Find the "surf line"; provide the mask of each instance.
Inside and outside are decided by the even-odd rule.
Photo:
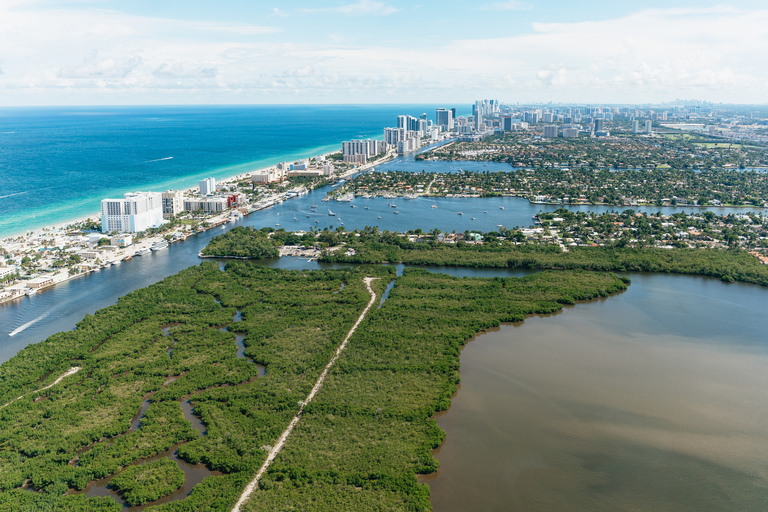
[[[322,386],[323,382],[330,370],[345,348],[349,340],[365,317],[374,303],[376,298],[376,294],[373,290],[370,285],[372,281],[380,278],[365,277],[363,280],[367,289],[371,296],[370,300],[366,307],[341,344],[337,349],[335,354],[327,365],[309,394],[305,400],[301,402],[299,410],[278,440],[277,444],[271,449],[266,460],[261,467],[255,477],[246,487],[231,512],[240,512],[241,508],[258,486],[259,480],[266,471],[271,463],[282,449],[293,430],[301,418],[305,405],[311,401]]]
[[[47,312],[37,318],[30,321],[22,325],[8,334],[11,337],[25,330],[32,325],[48,316],[50,312]]]

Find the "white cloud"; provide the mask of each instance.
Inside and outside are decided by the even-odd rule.
[[[530,4],[519,0],[507,0],[502,2],[496,2],[482,5],[477,8],[480,10],[505,11],[519,11],[532,9],[534,7]]]
[[[99,58],[98,52],[95,50],[84,57],[83,62],[79,64],[61,68],[57,73],[58,78],[124,78],[142,63],[141,57],[137,56],[133,56],[126,60],[117,60],[111,57],[103,58]]]
[[[319,8],[301,9],[301,12],[310,13],[326,12],[331,13],[337,13],[354,16],[387,15],[393,14],[399,11],[399,9],[381,2],[373,0],[359,0],[358,2],[331,7]]]
[[[277,34],[280,28],[236,23],[193,22],[136,16],[100,9],[14,10],[0,4],[0,54],[4,73],[0,74],[0,101],[10,104],[108,102],[174,103],[207,102],[404,102],[469,100],[477,96],[494,96],[504,100],[638,102],[688,97],[717,101],[765,102],[764,90],[768,90],[768,69],[762,66],[764,49],[768,47],[768,10],[739,11],[727,8],[647,10],[612,20],[575,23],[535,23],[527,33],[505,38],[455,40],[441,46],[406,43],[361,44],[365,39],[355,32],[339,34],[337,26],[308,40],[295,30]],[[381,15],[394,13],[394,8],[382,2],[366,0],[331,7],[336,13]]]

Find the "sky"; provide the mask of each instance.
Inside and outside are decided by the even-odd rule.
[[[654,103],[686,99],[730,103],[766,103],[768,87],[768,1],[742,0],[716,4],[703,0],[473,0],[322,0],[308,1],[216,0],[0,0],[0,106],[61,105],[213,104],[358,104],[468,102],[487,97],[505,102]]]

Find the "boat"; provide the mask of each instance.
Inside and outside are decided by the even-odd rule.
[[[278,223],[277,223],[274,225],[278,227],[282,225]]]
[[[312,210],[313,209],[316,209],[317,207],[317,205],[311,205]]]
[[[331,216],[336,216],[336,214],[329,209],[328,211],[328,215]]]
[[[135,255],[138,256],[146,255],[151,253],[151,250],[148,248],[142,248],[138,250]]]
[[[404,199],[410,200],[417,199],[418,197],[418,195],[414,193],[404,194]]]
[[[434,203],[431,207],[431,208],[436,209],[437,207],[436,203],[435,205]]]
[[[25,295],[30,296],[35,294],[38,290],[35,288],[27,288]]]
[[[458,214],[459,215],[463,215],[463,212],[459,211]]]
[[[321,221],[317,220],[316,219],[316,223],[319,223]]]
[[[306,218],[310,218],[310,215],[306,215]]]
[[[483,212],[487,214],[488,212],[489,211],[485,211]]]
[[[378,216],[378,219],[381,219],[381,216]]]
[[[356,208],[356,205],[350,205],[351,208]]]
[[[151,245],[150,250],[155,251],[167,248],[169,244],[166,240],[161,240],[155,242]]]
[[[395,214],[399,214],[399,211],[394,211]]]
[[[293,220],[296,221],[297,219],[295,215],[294,214]]]
[[[369,207],[365,206],[364,208],[365,210],[369,210]]]
[[[132,259],[132,256],[129,255],[124,258],[123,257],[123,261],[128,261]]]
[[[389,205],[393,208],[394,208],[398,207],[394,204],[391,204]]]
[[[500,205],[499,209],[504,210],[505,210],[505,207],[501,206]]]
[[[471,217],[471,220],[475,220],[475,218],[473,217]]]

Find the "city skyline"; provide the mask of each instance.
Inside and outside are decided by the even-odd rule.
[[[729,103],[763,103],[768,73],[759,63],[768,38],[762,28],[768,21],[768,9],[755,0],[703,4],[687,0],[613,4],[602,0],[573,4],[560,1],[424,2],[414,5],[402,1],[346,0],[293,2],[288,6],[231,0],[213,5],[203,2],[173,2],[158,6],[148,1],[102,0],[7,0],[0,7],[0,106],[55,105],[354,103],[453,103],[465,97],[493,97],[505,102],[657,103],[682,98]]]

